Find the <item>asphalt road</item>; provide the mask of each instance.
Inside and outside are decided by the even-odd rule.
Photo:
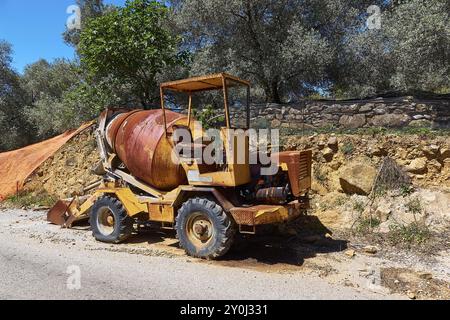
[[[128,252],[112,251],[109,246],[98,244],[91,240],[89,232],[66,230],[61,230],[55,226],[47,225],[41,218],[37,219],[34,213],[29,213],[32,217],[25,215],[18,219],[13,212],[0,212],[0,299],[189,299],[198,300],[219,299],[223,300],[240,299],[380,299],[393,297],[347,286],[333,284],[317,276],[299,272],[277,273],[205,263],[183,256],[132,254]],[[61,236],[70,235],[68,241],[61,241]]]

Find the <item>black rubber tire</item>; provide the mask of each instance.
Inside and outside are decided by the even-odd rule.
[[[235,224],[221,207],[216,202],[203,198],[194,198],[185,202],[179,210],[176,220],[176,230],[177,238],[180,243],[180,247],[184,249],[188,255],[197,258],[211,260],[224,256],[229,250],[233,244],[236,232]],[[196,212],[200,212],[209,219],[213,227],[213,234],[210,240],[206,243],[204,247],[198,248],[189,238],[187,233],[188,223],[191,215],[195,214]]]
[[[97,241],[116,244],[120,243],[128,239],[132,235],[134,227],[134,223],[133,219],[129,217],[123,205],[117,198],[106,196],[97,200],[92,208],[89,221],[90,223],[93,235]],[[99,216],[104,209],[108,209],[112,214],[114,218],[114,226],[111,234],[105,234],[101,232],[101,228],[99,224]]]

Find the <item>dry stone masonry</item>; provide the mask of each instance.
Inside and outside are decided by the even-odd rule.
[[[450,99],[437,99],[431,100],[417,99],[409,96],[398,98],[381,98],[366,100],[328,101],[305,101],[289,104],[254,104],[251,109],[252,126],[261,127],[306,129],[324,128],[329,127],[345,129],[352,129],[372,127],[378,127],[395,128],[408,126],[417,127],[450,128]],[[235,116],[237,121],[240,113],[236,111]]]

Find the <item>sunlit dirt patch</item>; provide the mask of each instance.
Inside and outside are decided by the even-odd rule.
[[[400,268],[388,268],[381,270],[381,281],[382,285],[390,289],[392,293],[398,293],[407,295],[412,299],[439,299],[446,300],[450,299],[450,283],[439,279],[435,279],[430,273],[420,272],[416,272],[408,269]]]

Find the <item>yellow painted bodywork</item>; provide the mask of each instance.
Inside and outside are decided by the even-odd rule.
[[[158,147],[162,150],[160,155],[171,155],[174,147],[174,125],[188,128],[191,132],[193,140],[190,147],[208,148],[207,144],[201,139],[206,132],[192,120],[193,105],[192,94],[198,91],[223,89],[226,120],[227,125],[220,130],[220,138],[225,150],[224,160],[225,164],[207,165],[193,155],[178,155],[182,168],[185,172],[188,179],[170,185],[184,184],[171,191],[161,191],[154,188],[141,181],[129,173],[114,167],[113,163],[117,161],[117,155],[108,155],[107,149],[104,144],[104,134],[106,123],[106,116],[101,119],[99,127],[98,143],[101,150],[104,168],[113,175],[117,182],[107,182],[83,203],[77,199],[70,205],[69,210],[74,219],[87,215],[96,201],[103,196],[108,195],[116,197],[122,204],[130,217],[136,217],[140,214],[139,219],[170,224],[174,224],[177,208],[188,199],[206,193],[212,194],[225,211],[231,214],[239,225],[247,225],[251,226],[283,222],[299,216],[302,211],[298,203],[285,205],[259,205],[251,207],[236,208],[227,197],[226,193],[221,191],[224,187],[230,189],[252,183],[250,160],[250,140],[247,130],[250,126],[249,121],[245,130],[231,130],[227,80],[248,87],[247,95],[249,99],[250,83],[223,73],[220,74],[165,83],[161,87],[161,105],[164,115],[164,126],[166,139],[162,139]],[[185,92],[189,94],[189,115],[171,123],[167,123],[165,111],[164,90],[169,90],[179,92]],[[118,186],[124,184],[133,186],[145,192],[149,197],[136,195],[130,188]],[[278,165],[282,171],[289,172],[291,163],[280,161]],[[163,165],[160,172],[169,176],[174,172],[167,171]],[[155,158],[154,162],[165,163],[166,158]],[[144,148],[144,152],[151,154],[152,150]],[[247,118],[250,118],[249,108],[247,108]],[[294,177],[296,171],[292,170]]]
[[[70,208],[70,212],[77,218],[86,216],[94,204],[96,200],[105,195],[112,195],[118,198],[131,218],[139,214],[144,213],[148,214],[147,218],[149,221],[173,224],[175,221],[176,211],[175,209],[176,203],[184,192],[196,192],[195,187],[189,186],[181,186],[160,198],[139,197],[128,188],[116,188],[111,186],[106,186],[99,189],[86,201],[80,207],[76,200]],[[290,204],[285,206],[277,205],[266,205],[244,208],[233,208],[229,211],[239,225],[239,215],[235,212],[243,209],[247,211],[251,211],[255,214],[252,219],[252,223],[241,223],[244,225],[261,225],[278,223],[290,220],[299,216],[301,211],[298,205]]]
[[[229,211],[238,225],[252,226],[261,225],[274,224],[289,221],[298,217],[302,214],[304,207],[297,200],[286,205],[259,205],[251,207],[233,208]]]
[[[166,204],[148,204],[148,208],[149,218],[150,221],[159,222],[170,223],[174,223],[175,217],[175,212],[173,206]]]
[[[144,203],[140,203],[138,199],[134,193],[128,188],[105,188],[103,189],[98,189],[95,193],[97,196],[97,198],[105,194],[114,194],[121,202],[125,208],[129,216],[132,217],[142,212],[147,212],[147,205]]]
[[[147,212],[147,204],[139,202],[139,201],[135,194],[128,188],[114,188],[104,187],[96,190],[94,194],[87,199],[83,204],[79,205],[77,201],[72,202],[72,204],[69,208],[70,213],[76,218],[82,217],[88,214],[89,211],[97,200],[101,197],[108,194],[116,196],[121,202],[125,208],[129,216],[132,217],[142,212]]]
[[[274,206],[270,208],[270,207],[264,209],[258,210],[255,216],[255,225],[259,225],[272,224],[284,222],[299,216],[302,212],[298,209],[285,207],[286,206]]]
[[[220,132],[226,153],[226,163],[225,170],[217,171],[209,171],[205,172],[202,170],[203,164],[199,164],[196,159],[191,159],[188,161],[180,161],[189,179],[189,172],[196,173],[197,175],[196,179],[190,179],[189,184],[193,186],[205,186],[234,187],[244,185],[251,182],[251,177],[249,161],[249,138],[245,131],[237,132],[230,140],[229,137],[230,131],[226,128],[222,128]],[[239,154],[243,154],[243,159],[239,159]],[[198,133],[193,133],[194,137],[196,137]]]

